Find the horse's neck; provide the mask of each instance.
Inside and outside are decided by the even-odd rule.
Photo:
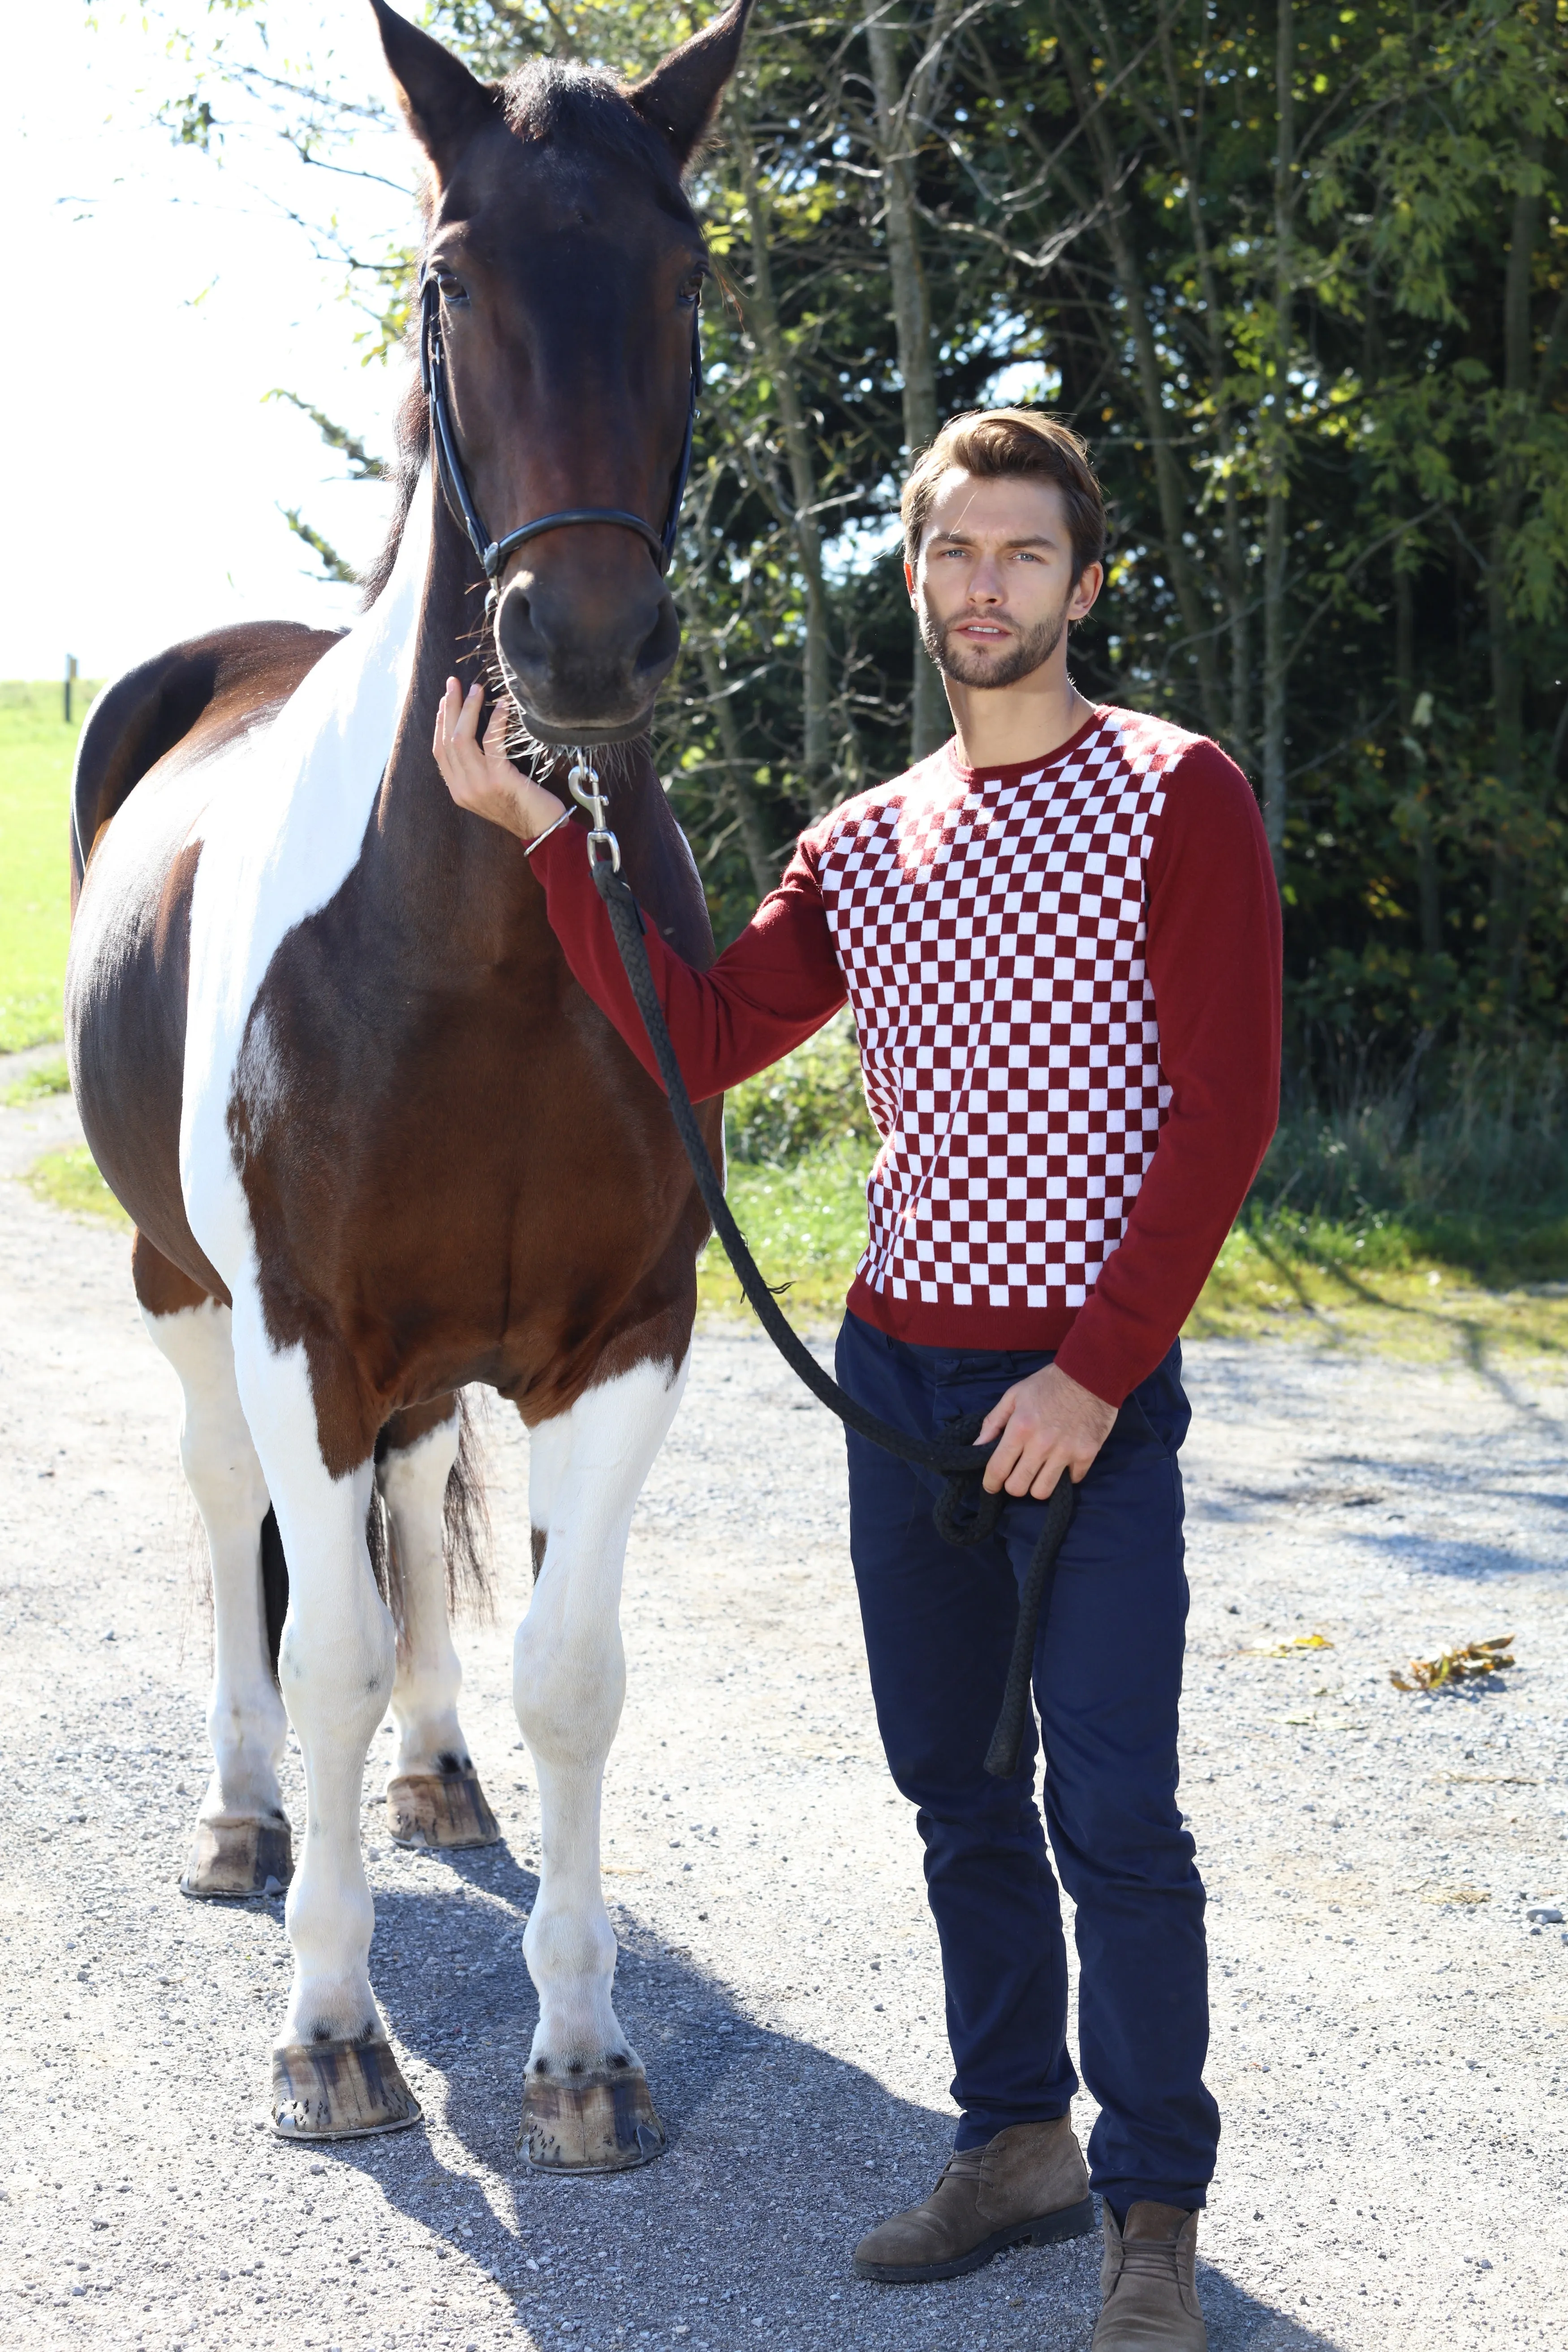
[[[448,677],[457,675],[466,685],[478,674],[485,592],[467,542],[437,499],[430,563],[419,619],[413,675],[366,852],[377,868],[378,897],[405,934],[428,941],[439,957],[502,954],[520,923],[539,919],[542,901],[519,843],[455,808],[438,772],[432,751],[437,712]],[[688,961],[705,967],[714,953],[705,899],[694,860],[669,810],[646,739],[601,751],[596,761],[606,793],[607,813],[630,884],[663,936]],[[543,781],[565,798],[564,760]]]

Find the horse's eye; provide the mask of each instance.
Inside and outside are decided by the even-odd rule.
[[[436,276],[437,289],[443,299],[449,304],[455,306],[466,304],[468,299],[467,289],[459,278],[448,270],[437,269]]]
[[[697,305],[700,300],[702,287],[708,273],[706,268],[699,268],[691,272],[681,285],[679,298],[681,307],[689,308]]]

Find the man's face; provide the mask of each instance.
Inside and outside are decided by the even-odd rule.
[[[943,478],[931,506],[914,572],[906,563],[906,577],[927,650],[939,669],[964,687],[994,689],[1009,686],[1038,670],[1056,652],[1068,622],[1083,617],[1095,601],[1102,577],[1101,566],[1089,564],[1074,584],[1072,543],[1062,493],[1055,483],[1025,475],[979,479],[955,467]]]

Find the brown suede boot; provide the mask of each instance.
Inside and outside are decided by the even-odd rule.
[[[1101,2274],[1102,2308],[1091,2339],[1090,2352],[1206,2352],[1207,2337],[1195,2287],[1195,2254],[1198,2212],[1151,2201],[1137,2201],[1129,2208],[1124,2232],[1108,2203],[1103,2207],[1104,2249]]]
[[[854,2266],[858,2276],[886,2284],[914,2284],[946,2279],[977,2269],[1008,2246],[1024,2242],[1048,2243],[1087,2233],[1094,2224],[1086,2166],[1068,2116],[1052,2121],[1011,2126],[983,2147],[953,2154],[931,2194],[921,2205],[892,2217],[863,2240],[855,2251]]]

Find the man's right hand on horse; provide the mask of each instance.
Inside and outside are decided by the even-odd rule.
[[[527,843],[537,838],[568,813],[561,800],[519,771],[507,754],[506,742],[510,713],[506,699],[497,702],[481,742],[478,729],[483,704],[483,688],[476,682],[465,697],[457,677],[449,677],[437,713],[433,748],[436,762],[456,804],[502,827]]]

